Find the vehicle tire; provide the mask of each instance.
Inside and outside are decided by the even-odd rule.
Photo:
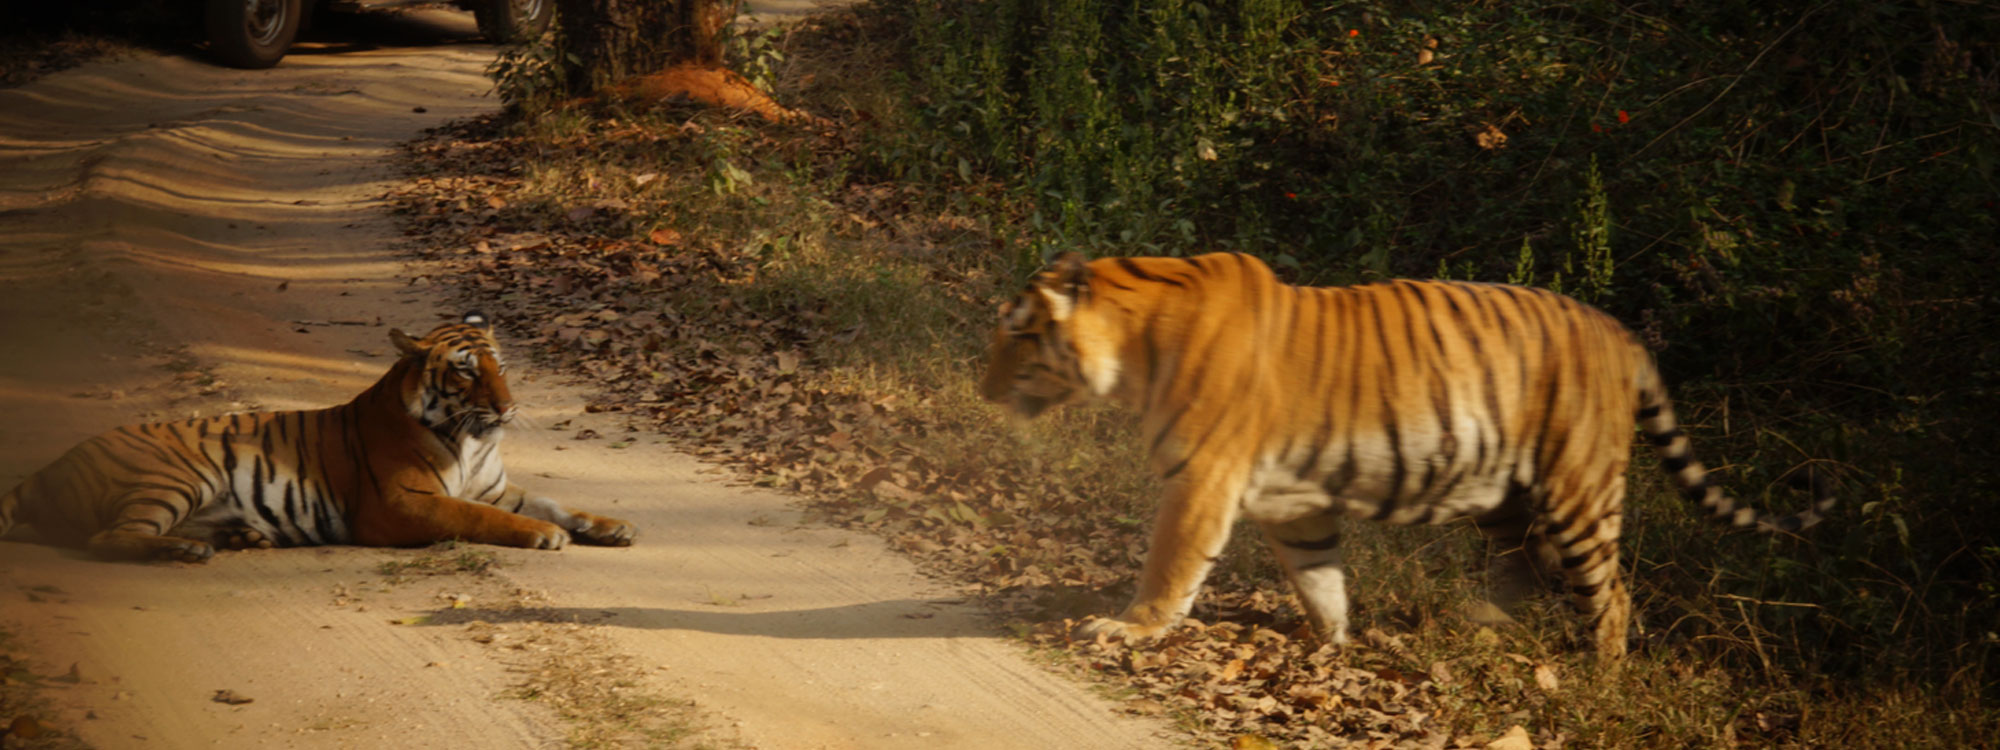
[[[205,0],[205,29],[212,53],[225,64],[238,68],[259,69],[273,67],[283,57],[297,36],[302,14],[301,0]]]
[[[516,44],[531,41],[541,36],[549,27],[554,14],[553,0],[479,0],[472,6],[478,29],[487,40],[496,44]]]

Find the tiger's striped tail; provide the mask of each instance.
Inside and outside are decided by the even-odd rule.
[[[1765,532],[1796,532],[1820,523],[1837,501],[1821,473],[1808,467],[1806,479],[1814,499],[1813,507],[1798,513],[1780,517],[1765,513],[1740,502],[1709,482],[1706,468],[1694,458],[1690,440],[1678,426],[1671,403],[1656,371],[1648,365],[1640,389],[1641,409],[1636,413],[1641,429],[1658,454],[1663,470],[1673,477],[1683,497],[1716,519],[1740,528],[1754,527]]]

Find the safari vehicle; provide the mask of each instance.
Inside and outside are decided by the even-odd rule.
[[[214,55],[228,65],[243,68],[267,68],[276,64],[288,51],[305,20],[316,10],[351,11],[440,4],[440,0],[204,0],[204,30]],[[534,38],[547,29],[553,14],[553,0],[449,0],[449,4],[473,11],[479,31],[493,43],[506,44]]]

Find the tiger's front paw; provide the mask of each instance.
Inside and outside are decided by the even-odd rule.
[[[570,540],[570,534],[557,525],[542,521],[530,521],[516,546],[531,549],[558,550],[564,547]]]
[[[1127,643],[1140,643],[1152,640],[1164,634],[1170,627],[1165,625],[1149,625],[1122,619],[1094,617],[1085,621],[1076,628],[1075,637],[1082,639],[1096,639],[1101,636],[1109,638],[1121,638]]]
[[[93,535],[86,544],[92,554],[101,559],[127,561],[143,561],[147,560],[192,563],[204,563],[214,555],[215,549],[210,543],[201,540],[172,536],[164,536],[113,529],[108,529]]]
[[[574,514],[575,518],[572,533],[578,542],[594,545],[623,547],[631,545],[637,532],[636,526],[623,520],[579,512]]]
[[[220,530],[216,534],[214,540],[219,547],[230,550],[269,549],[275,546],[274,541],[259,531],[246,526]]]
[[[154,559],[162,561],[174,561],[188,563],[205,563],[213,557],[216,549],[208,543],[196,540],[173,537],[159,537],[160,543],[154,548],[153,555]]]

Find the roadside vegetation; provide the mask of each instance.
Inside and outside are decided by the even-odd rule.
[[[512,114],[457,124],[411,146],[408,182],[392,195],[422,253],[448,262],[451,286],[509,326],[517,347],[597,379],[604,409],[740,469],[749,481],[799,492],[831,522],[872,528],[983,596],[1018,633],[1104,681],[1127,709],[1180,721],[1202,745],[1269,740],[1284,746],[1481,746],[1520,725],[1537,747],[1970,747],[1997,736],[2000,537],[1993,512],[2000,377],[1994,236],[1999,236],[2000,17],[1974,3],[1844,2],[1769,8],[1526,2],[1465,4],[1003,0],[972,4],[888,0],[731,39],[732,66],[784,104],[823,118],[782,124],[690,106],[559,99],[533,48],[505,56],[494,72]],[[1357,647],[1315,645],[1254,533],[1235,540],[1196,606],[1197,626],[1143,648],[1068,640],[1074,619],[1115,612],[1129,595],[1157,492],[1123,413],[1071,408],[1019,427],[976,399],[973,386],[995,310],[1050,253],[1066,248],[1098,255],[1250,251],[1298,283],[1339,284],[1402,275],[1547,285],[1606,308],[1654,346],[1698,449],[1732,493],[1781,512],[1805,502],[1783,480],[1809,464],[1838,476],[1842,503],[1828,522],[1799,536],[1732,535],[1692,514],[1643,455],[1636,458],[1626,528],[1640,643],[1622,671],[1599,670],[1561,597],[1536,599],[1503,628],[1473,624],[1486,549],[1470,528],[1353,528]]]

